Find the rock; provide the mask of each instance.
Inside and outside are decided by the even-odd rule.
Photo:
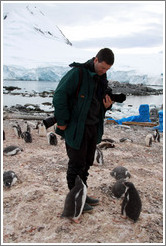
[[[163,94],[163,89],[156,89],[149,87],[148,87],[143,84],[135,84],[125,83],[121,83],[117,81],[109,81],[109,85],[112,89],[112,92],[115,93],[123,93],[127,95],[138,95],[136,96],[145,95],[156,95]]]

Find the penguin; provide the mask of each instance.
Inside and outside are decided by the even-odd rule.
[[[124,141],[133,142],[133,140],[129,138],[124,137],[124,138],[119,139],[120,142],[126,142]]]
[[[115,140],[107,138],[103,139],[100,141],[106,142],[110,142],[111,143],[115,142]]]
[[[13,127],[16,137],[17,136],[19,139],[21,137],[22,131],[20,126],[17,121],[15,126],[14,124]]]
[[[135,222],[137,221],[140,215],[142,207],[142,204],[141,199],[137,190],[132,182],[124,182],[125,188],[126,186],[125,196],[122,203],[121,210],[121,214],[124,216],[126,216]]]
[[[126,186],[125,188],[124,182],[127,180],[123,179],[119,179],[119,181],[118,179],[114,185],[113,185],[111,190],[113,194],[116,198],[118,198],[123,197],[121,196],[125,193],[126,189]]]
[[[57,145],[57,137],[55,133],[54,132],[51,132],[47,133],[48,144],[53,145]]]
[[[37,129],[37,124],[34,123],[30,121],[26,121],[27,127],[27,129],[25,130],[29,131],[30,130],[31,132],[31,128],[32,129]],[[29,127],[30,129],[28,129]]]
[[[127,169],[128,168],[126,168],[122,166],[118,166],[114,168],[110,173],[111,176],[115,177],[116,180],[130,178],[131,176],[131,175]]]
[[[116,146],[114,144],[109,142],[105,142],[105,143],[99,145],[100,149],[114,148]]]
[[[156,143],[156,139],[159,143],[160,141],[160,135],[158,129],[155,129],[155,133],[153,134],[153,138]]]
[[[28,122],[26,121],[25,120],[26,127],[26,131],[30,133],[31,133],[31,128]]]
[[[145,139],[145,145],[149,147],[152,146],[152,138],[153,138],[152,134],[148,134]]]
[[[99,165],[103,165],[104,163],[103,154],[101,149],[97,146],[96,147],[94,159]]]
[[[18,146],[10,145],[11,146],[6,146],[8,147],[4,148],[3,152],[5,156],[11,156],[15,155],[20,152],[24,150]]]
[[[5,133],[4,129],[3,132],[3,140],[6,140]]]
[[[41,122],[38,126],[38,130],[39,136],[44,137],[48,134],[47,133],[45,125],[42,123]]]
[[[23,132],[21,136],[22,136],[22,137],[26,143],[31,143],[32,141],[32,137],[30,133],[31,132],[26,131],[24,132]]]
[[[62,217],[67,217],[71,219],[76,223],[79,223],[79,220],[78,220],[81,215],[85,204],[87,193],[87,188],[85,184],[83,182],[81,178],[80,178],[78,174],[75,181],[75,185],[70,191],[67,195],[65,201],[63,212],[61,216]]]
[[[15,184],[18,179],[17,174],[16,176],[15,172],[11,171],[5,171],[3,174],[3,183],[4,187],[10,188],[11,186]]]

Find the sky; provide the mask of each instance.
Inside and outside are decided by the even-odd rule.
[[[30,1],[8,2],[5,3],[9,3],[11,8],[19,7],[23,4],[30,5],[35,3],[43,12],[49,16],[50,20],[54,22],[63,32],[73,45],[78,48],[97,51],[100,47],[110,47],[115,51],[128,54],[139,53],[155,53],[164,52],[165,31],[165,1],[89,1],[49,1],[45,2],[35,1]],[[5,10],[5,4],[4,5],[4,12]]]

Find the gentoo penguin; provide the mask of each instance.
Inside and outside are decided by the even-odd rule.
[[[16,136],[19,138],[21,137],[22,131],[20,126],[16,121],[16,125],[13,125],[13,128]]]
[[[3,174],[3,183],[4,187],[10,188],[11,186],[15,184],[18,179],[17,174],[16,176],[15,172],[11,171],[5,171]]]
[[[145,145],[149,147],[152,146],[152,138],[153,138],[152,134],[148,134],[145,139]]]
[[[125,192],[126,188],[124,184],[124,182],[127,180],[123,179],[119,179],[121,180],[117,180],[115,184],[113,185],[111,190],[112,190],[113,195],[117,198],[120,198]]]
[[[133,140],[129,138],[125,137],[122,138],[118,140],[121,142],[126,142],[124,141],[133,142]]]
[[[110,142],[107,142],[103,143],[99,145],[100,149],[114,148],[116,146],[112,143]]]
[[[105,138],[100,141],[106,142],[110,142],[111,143],[115,142],[115,140],[107,138]]]
[[[79,223],[78,219],[82,213],[85,204],[87,193],[87,188],[85,184],[83,182],[81,178],[77,175],[75,182],[75,185],[70,191],[67,195],[65,200],[64,209],[62,214],[61,217],[67,217],[73,220],[74,222]]]
[[[10,145],[11,146],[7,146],[6,149],[5,147],[3,151],[4,155],[8,156],[12,156],[15,155],[20,152],[24,150],[18,146]]]
[[[45,125],[42,123],[41,122],[38,126],[38,130],[39,136],[44,137],[47,135],[47,131]]]
[[[48,144],[53,145],[57,145],[57,137],[55,133],[54,132],[51,132],[47,133]]]
[[[31,128],[28,122],[26,121],[25,120],[26,127],[26,131],[30,133],[31,133]]]
[[[156,139],[159,143],[160,141],[160,135],[158,129],[155,129],[155,131],[153,135],[153,138],[156,143]]]
[[[97,164],[102,165],[104,164],[103,154],[101,149],[97,146],[96,147],[94,159],[97,163]]]
[[[27,143],[31,143],[32,141],[32,137],[30,132],[26,131],[24,132],[23,132],[21,136],[22,136],[22,137],[25,141]]]
[[[126,188],[124,200],[123,199],[121,210],[121,214],[128,217],[134,221],[135,223],[138,219],[142,208],[142,204],[141,199],[138,192],[135,187],[133,183],[129,182],[124,182],[124,184]]]
[[[122,166],[118,166],[114,168],[110,173],[111,176],[115,177],[116,180],[130,178],[131,176],[131,175],[127,169],[128,168],[126,168]]]

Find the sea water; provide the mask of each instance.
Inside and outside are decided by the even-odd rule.
[[[41,97],[37,95],[35,96],[31,96],[30,98],[29,94],[34,94],[34,92],[39,93],[45,91],[53,91],[57,88],[58,82],[43,81],[9,81],[5,80],[3,84],[3,86],[14,86],[20,88],[19,90],[15,90],[12,92],[17,93],[27,93],[27,96],[17,95],[7,94],[3,94],[3,106],[12,107],[10,106],[15,106],[18,104],[23,106],[26,104],[33,104],[37,105],[42,109],[48,112],[49,111],[53,111],[53,106],[51,105],[46,105],[44,104],[48,102],[52,104],[52,97]],[[126,101],[123,103],[115,103],[112,108],[111,112],[112,116],[116,115],[116,118],[127,117],[133,115],[137,115],[138,113],[139,106],[142,104],[157,105],[155,106],[159,108],[162,106],[163,102],[163,95],[150,95],[148,96],[128,96],[126,97]],[[155,89],[159,89],[163,87],[161,86],[156,86]],[[109,116],[109,112],[107,112]]]

